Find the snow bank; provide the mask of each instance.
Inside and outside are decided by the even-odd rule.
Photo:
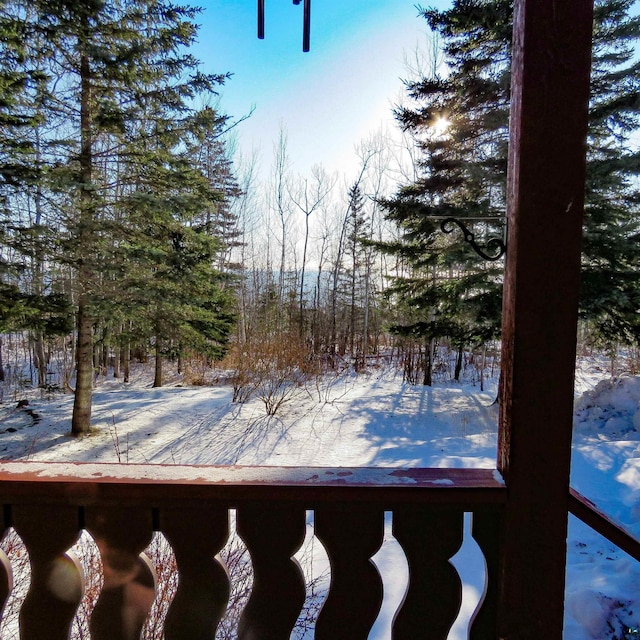
[[[624,377],[616,379],[603,380],[580,396],[575,403],[571,484],[634,535],[640,538],[640,377]],[[577,519],[570,518],[568,539],[567,588],[564,637],[568,640],[629,640],[640,637],[640,564],[615,547]]]

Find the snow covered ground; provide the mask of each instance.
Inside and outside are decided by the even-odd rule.
[[[69,436],[72,399],[71,394],[31,400],[28,408],[38,419],[12,404],[0,408],[0,458],[45,461],[91,461],[133,463],[353,466],[495,467],[497,432],[496,380],[489,380],[481,392],[477,383],[438,382],[434,387],[415,387],[403,383],[401,374],[387,367],[356,376],[348,373],[307,385],[274,416],[267,416],[260,398],[254,397],[242,405],[232,404],[229,386],[191,387],[174,383],[159,389],[150,389],[150,374],[140,369],[137,379],[126,385],[113,379],[100,383],[94,396],[93,435],[78,439]],[[640,378],[628,377],[612,380],[592,362],[585,361],[579,372],[574,427],[572,485],[640,538]],[[572,517],[569,526],[565,636],[566,640],[615,639],[637,638],[640,624],[640,565]],[[389,624],[406,582],[406,565],[391,535],[375,559],[389,588],[385,594],[385,606],[370,638],[389,638]],[[465,639],[468,620],[479,599],[483,560],[467,533],[465,545],[453,560],[465,584],[463,609],[450,635],[451,640]]]

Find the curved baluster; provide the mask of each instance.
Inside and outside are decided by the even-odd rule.
[[[179,581],[177,591],[168,613],[165,626],[165,640],[213,640],[217,626],[225,611],[229,595],[229,580],[225,568],[215,557],[227,540],[229,532],[228,513],[226,509],[203,509],[167,509],[160,512],[160,528],[174,551],[178,568]]]
[[[68,640],[72,622],[84,590],[83,577],[75,561],[64,553],[75,543],[78,536],[78,520],[77,509],[73,507],[47,505],[27,506],[18,505],[13,508],[13,526],[28,550],[31,568],[31,585],[20,611],[20,637],[29,640]]]
[[[23,541],[12,526],[6,531],[2,541],[2,548],[9,561],[13,580],[12,588],[4,604],[0,626],[0,638],[15,636],[15,632],[19,627],[19,617],[21,609],[31,584],[31,571],[29,554]]]
[[[486,574],[486,581],[484,594],[472,618],[470,626],[470,640],[480,640],[487,638],[498,637],[497,621],[498,605],[498,585],[500,526],[500,514],[495,512],[475,512],[472,517],[472,533],[485,558]]]
[[[4,550],[0,547],[0,621],[7,601],[13,587],[13,573],[10,561]],[[5,506],[5,515],[0,535],[0,539],[4,541],[10,526],[10,508]]]
[[[381,546],[384,535],[384,512],[379,508],[353,504],[352,505],[324,506],[315,511],[315,533],[322,543],[330,560],[331,578],[329,593],[317,620],[315,638],[320,639],[365,640],[379,613],[382,601],[382,581],[377,569],[371,559]]]
[[[275,505],[252,505],[240,507],[237,512],[237,531],[246,544],[252,559],[254,578],[253,588],[248,602],[241,616],[238,629],[238,639],[243,640],[289,640],[292,631],[305,600],[305,587],[304,578],[297,561],[291,558],[304,542],[306,528],[304,508],[295,506],[286,507]]]
[[[462,587],[459,575],[449,560],[458,551],[463,539],[463,510],[424,508],[416,506],[394,509],[393,518],[393,534],[405,552],[409,568],[409,585],[403,602],[394,619],[392,634],[393,640],[413,640],[417,637],[433,640],[445,640],[461,606]]]
[[[149,562],[140,554],[148,545],[152,536],[152,522],[151,511],[121,508],[86,508],[86,527],[99,547],[103,566],[104,585],[91,616],[90,627],[92,640],[134,640],[138,638],[154,599],[155,580]]]
[[[13,574],[10,562],[5,552],[0,548],[0,620],[6,603],[13,586]]]

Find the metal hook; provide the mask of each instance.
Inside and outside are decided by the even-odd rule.
[[[441,222],[441,230],[445,233],[451,233],[456,229],[452,227],[447,228],[447,225],[457,225],[463,231],[464,239],[473,249],[478,255],[487,260],[492,261],[497,261],[506,253],[506,245],[503,240],[496,238],[492,238],[487,241],[487,248],[493,252],[498,251],[494,254],[488,254],[476,243],[474,234],[470,231],[466,225],[456,218],[450,217]]]

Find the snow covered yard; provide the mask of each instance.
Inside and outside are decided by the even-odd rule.
[[[148,384],[125,385],[112,379],[100,385],[94,395],[93,434],[83,438],[69,437],[72,395],[57,396],[51,401],[31,401],[30,408],[42,418],[35,426],[27,417],[11,411],[5,420],[21,420],[17,432],[1,434],[0,454],[3,458],[45,461],[91,461],[133,463],[275,465],[296,466],[468,466],[493,468],[495,464],[497,406],[492,404],[495,397],[495,381],[485,393],[470,385],[440,385],[432,387],[417,387],[402,383],[402,375],[391,369],[369,374],[339,376],[301,389],[291,402],[284,404],[276,416],[266,416],[263,403],[256,397],[244,404],[232,404],[230,387],[193,387],[171,386],[151,390]],[[0,431],[7,428],[0,420]]]
[[[441,382],[432,387],[415,387],[403,383],[401,374],[392,369],[379,369],[367,374],[336,376],[305,387],[274,416],[267,416],[258,397],[242,405],[232,404],[230,387],[191,387],[174,385],[158,389],[149,389],[149,379],[142,376],[128,386],[112,379],[99,385],[94,397],[94,434],[80,439],[69,437],[72,396],[30,401],[29,409],[39,417],[36,421],[22,410],[6,409],[0,418],[0,458],[7,459],[136,463],[308,466],[362,466],[495,467],[497,432],[496,380],[490,381],[483,392],[471,383]],[[640,538],[640,377],[600,381],[607,374],[584,369],[577,382],[581,394],[576,403],[573,456],[572,485]],[[625,640],[636,637],[640,621],[640,565],[572,517],[569,528],[565,636],[568,640],[603,638]],[[370,638],[387,638],[392,614],[399,601],[406,578],[406,565],[397,546],[388,533],[386,543],[375,559],[384,577],[395,587],[385,593],[385,606]],[[449,638],[466,638],[466,626],[480,595],[483,560],[466,534],[467,541],[454,560],[465,584],[465,605]]]

